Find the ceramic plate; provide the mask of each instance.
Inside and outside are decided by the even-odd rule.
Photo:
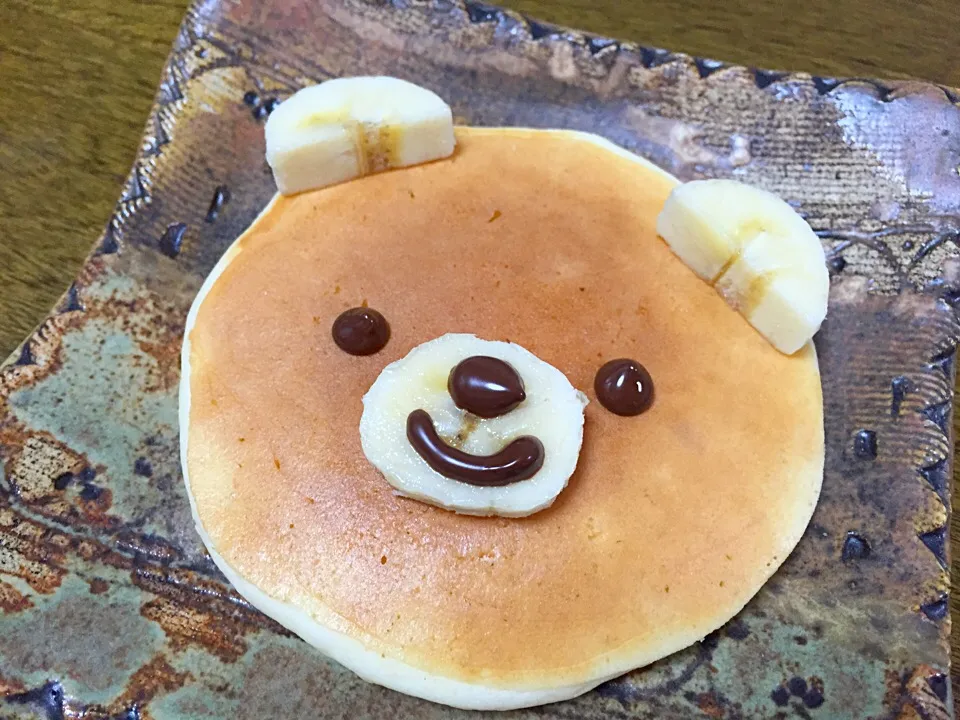
[[[736,619],[692,648],[602,686],[575,701],[503,715],[507,718],[949,718],[948,536],[952,398],[960,282],[956,243],[960,229],[960,113],[955,92],[932,85],[833,79],[746,69],[552,27],[485,5],[454,0],[290,0],[203,0],[187,14],[167,64],[135,165],[103,236],[61,304],[0,370],[0,692],[0,716],[7,718],[460,718],[470,715],[371,686],[329,661],[246,604],[217,573],[194,532],[178,464],[177,414],[178,352],[187,307],[218,256],[258,213],[275,190],[264,160],[263,123],[276,101],[309,83],[343,75],[389,73],[429,86],[450,102],[460,123],[571,128],[599,133],[685,179],[731,176],[770,189],[788,199],[817,230],[828,253],[832,277],[830,316],[817,338],[826,407],[826,471],[822,499],[806,535],[785,565]]]

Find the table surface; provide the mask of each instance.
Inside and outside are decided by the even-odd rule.
[[[0,11],[0,159],[0,255],[0,358],[8,354],[45,315],[69,284],[109,216],[134,156],[167,53],[188,0],[1,0]],[[500,3],[548,21],[706,57],[774,69],[804,70],[830,76],[916,77],[960,87],[960,23],[956,23],[957,0],[709,0],[505,0]],[[954,624],[954,667],[960,668],[960,593],[951,596]],[[952,524],[954,572],[960,559],[960,521]],[[954,507],[960,507],[960,483],[954,483]]]

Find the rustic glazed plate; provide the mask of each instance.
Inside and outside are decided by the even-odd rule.
[[[218,574],[195,534],[177,462],[178,350],[187,307],[217,257],[260,211],[275,189],[264,161],[263,122],[276,102],[303,85],[339,75],[389,73],[429,86],[451,102],[460,123],[572,128],[600,133],[685,179],[728,175],[770,189],[789,199],[823,237],[833,277],[829,318],[818,337],[826,410],[827,459],[822,499],[803,541],[776,576],[735,620],[697,645],[567,703],[511,713],[505,717],[607,718],[949,718],[948,511],[951,462],[950,428],[960,282],[956,243],[960,232],[960,111],[954,91],[923,84],[850,81],[749,70],[554,28],[481,4],[451,0],[360,1],[203,0],[187,14],[165,71],[139,156],[103,237],[59,307],[0,370],[0,707],[3,718],[154,718],[371,717],[457,718],[469,715],[365,684],[250,608]]]

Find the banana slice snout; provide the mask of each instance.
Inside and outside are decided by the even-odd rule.
[[[826,315],[829,287],[829,277],[820,240],[804,219],[787,203],[772,193],[732,180],[721,179],[689,182],[676,187],[668,198],[658,218],[657,231],[681,260],[711,285],[773,345],[784,354],[792,354],[805,345],[818,330]]]
[[[576,468],[583,437],[585,395],[574,388],[560,371],[514,343],[482,340],[471,334],[448,334],[418,346],[405,357],[385,367],[363,399],[364,408],[359,427],[364,454],[399,494],[464,514],[522,517],[550,506],[564,488]]]
[[[400,79],[389,77],[352,77],[335,79],[302,89],[278,106],[269,117],[265,127],[266,155],[280,193],[287,195],[331,185],[380,171],[423,163],[452,155],[455,145],[451,108],[432,91]]]

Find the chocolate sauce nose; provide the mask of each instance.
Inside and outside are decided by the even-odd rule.
[[[482,418],[493,418],[510,412],[526,398],[522,379],[513,367],[504,361],[490,356],[472,356],[460,362],[451,372],[448,379],[448,391],[457,406]]]

